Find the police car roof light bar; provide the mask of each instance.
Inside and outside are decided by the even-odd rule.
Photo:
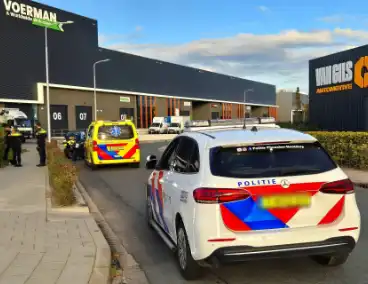
[[[262,118],[252,117],[254,118],[236,119],[226,119],[204,120],[194,120],[186,122],[185,127],[185,131],[197,131],[209,129],[217,129],[240,128],[244,128],[244,123],[246,122],[248,126],[252,127],[254,126],[262,128],[270,128],[279,127],[275,123],[275,119],[272,117],[268,117]]]

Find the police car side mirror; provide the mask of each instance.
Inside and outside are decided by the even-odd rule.
[[[148,157],[147,155],[146,164],[146,169],[154,169],[156,167],[157,161],[157,157],[154,155],[149,155]]]

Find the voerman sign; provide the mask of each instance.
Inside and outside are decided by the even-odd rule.
[[[9,16],[32,22],[43,23],[44,21],[45,25],[50,25],[50,23],[56,23],[58,22],[56,13],[45,10],[46,9],[37,8],[29,4],[20,3],[16,1],[4,0],[3,1],[5,9],[6,15]],[[28,2],[31,3],[33,2]]]
[[[355,62],[349,61],[343,62],[327,66],[321,67],[315,69],[316,93],[328,93],[349,90],[353,89],[353,87],[364,88],[368,88],[368,56],[364,56],[360,58]]]

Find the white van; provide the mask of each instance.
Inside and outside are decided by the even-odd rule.
[[[151,134],[161,134],[168,133],[168,131],[169,123],[165,122],[165,118],[163,117],[154,117],[151,125],[148,130],[148,133]]]
[[[173,116],[172,118],[171,116],[171,121],[170,125],[168,129],[168,133],[173,134],[179,134],[183,132],[184,130],[184,126],[187,121],[190,121],[190,117],[188,116]]]

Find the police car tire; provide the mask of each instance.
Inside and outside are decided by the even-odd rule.
[[[325,266],[334,267],[339,266],[343,264],[347,261],[350,254],[348,253],[339,253],[341,254],[329,255],[318,255],[311,257],[319,264]]]
[[[203,271],[202,269],[196,261],[192,257],[190,248],[187,236],[183,223],[180,220],[177,230],[177,248],[176,253],[178,265],[181,273],[183,277],[187,280],[195,280],[201,277]],[[184,237],[185,245],[185,263],[181,263],[180,256],[180,250],[182,249],[180,243],[179,239]]]

